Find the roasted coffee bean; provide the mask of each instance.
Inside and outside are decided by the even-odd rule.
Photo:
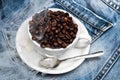
[[[29,32],[32,33],[33,33],[34,30],[30,29]]]
[[[73,39],[70,39],[70,43],[73,42]]]
[[[54,35],[54,32],[51,32],[48,34],[53,35]],[[46,34],[46,33],[45,32],[45,34]]]
[[[63,33],[67,32],[63,29],[62,32]]]
[[[63,26],[61,24],[60,28],[63,29]]]
[[[62,24],[57,24],[58,27],[62,26],[60,25]]]
[[[55,30],[56,28],[57,27],[52,27],[51,30]]]
[[[59,35],[60,38],[64,38],[64,36],[61,32]]]
[[[50,32],[50,29],[49,26],[46,30],[46,32]]]
[[[72,34],[72,38],[75,38],[76,37],[75,33],[73,36]]]
[[[43,42],[45,45],[47,42],[47,40],[44,39]]]
[[[68,21],[68,18],[66,17],[64,17],[64,21]]]
[[[65,23],[63,23],[63,24],[63,25],[65,29],[67,24]]]
[[[64,16],[69,17],[69,14],[67,13],[64,14],[66,15]]]
[[[73,25],[75,26],[73,27],[78,28],[78,25],[76,24]]]
[[[75,34],[72,32],[70,32],[71,37],[73,35]]]
[[[69,29],[72,31],[74,31],[74,28],[70,27]]]
[[[49,36],[49,39],[52,40],[53,39],[52,36]]]
[[[77,29],[74,29],[74,33],[76,34],[77,33]]]
[[[30,26],[33,26],[34,24],[35,23],[31,20],[32,21],[29,21]]]
[[[46,47],[50,47],[50,44],[48,43],[47,42]]]
[[[51,24],[52,27],[53,25],[53,27],[57,25],[57,21],[55,20],[53,20]]]
[[[58,38],[59,37],[57,33],[55,36],[55,38]]]
[[[43,14],[45,14],[45,11],[43,11],[40,13],[35,14],[32,19],[33,20],[29,21],[30,29],[31,30],[29,30],[32,36],[32,40],[34,40],[39,43],[42,48],[48,47],[51,48],[65,48],[70,44],[72,43],[76,36],[78,29],[78,25],[73,22],[72,17],[70,17],[68,13],[65,13],[61,11],[56,11],[54,12],[50,10],[48,10],[47,13],[47,17]],[[43,38],[38,38],[41,37]]]
[[[55,33],[58,33],[60,31],[56,30],[55,29]]]
[[[64,48],[68,45],[64,42],[62,44],[63,49]]]
[[[42,45],[42,43],[39,45],[43,48],[45,48],[46,47],[44,43]]]
[[[49,37],[49,35],[48,34],[44,34],[45,37]]]
[[[38,35],[39,33],[38,29],[37,31],[36,29],[35,34]]]
[[[54,46],[58,46],[58,43],[56,42],[53,43]]]
[[[71,27],[67,26],[66,25],[66,29],[69,29]]]
[[[66,34],[66,38],[69,39],[71,39],[71,36],[68,34]]]
[[[62,44],[62,40],[58,38],[57,40],[59,44]]]
[[[33,36],[32,35],[32,40],[37,40],[37,37]]]

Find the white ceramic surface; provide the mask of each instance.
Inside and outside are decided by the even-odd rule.
[[[70,49],[74,47],[77,48],[81,48],[83,46],[87,46],[83,43],[88,43],[89,45],[91,41],[91,37],[88,35],[82,34],[82,32],[80,31],[82,31],[80,27],[82,26],[83,27],[85,26],[76,18],[71,14],[64,10],[56,8],[50,8],[48,9],[54,11],[52,12],[61,11],[66,13],[67,12],[68,13],[70,17],[72,17],[73,22],[78,25],[78,30],[76,36],[76,37],[72,43],[70,44],[65,48],[54,49],[50,48],[41,48],[41,47],[36,41],[32,40],[31,35],[29,31],[29,25],[28,28],[28,32],[29,36],[32,41],[36,46],[40,47],[41,51],[47,54],[48,55],[54,56],[58,57],[64,54],[64,52],[65,52]],[[30,20],[32,20],[32,17],[30,17]]]
[[[29,18],[25,20],[20,27],[17,33],[16,38],[16,46],[18,53],[20,57],[23,61],[24,62],[30,67],[36,70],[44,73],[53,74],[60,74],[68,72],[78,67],[84,60],[85,59],[74,60],[76,59],[70,59],[61,63],[58,67],[52,69],[48,68],[48,69],[41,66],[39,64],[40,59],[42,59],[44,55],[44,53],[40,51],[39,47],[34,44],[30,38],[28,34],[28,28],[26,28],[30,25],[28,24],[30,19],[31,18]],[[77,48],[73,48],[69,50],[59,57],[61,59],[73,56],[81,55],[90,53],[89,52],[90,46],[89,44],[86,48],[79,49]],[[86,29],[80,21],[78,24],[82,24],[82,25],[78,27],[80,27],[80,31],[82,35],[87,35],[89,39],[90,37]]]

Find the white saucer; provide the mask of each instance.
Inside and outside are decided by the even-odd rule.
[[[28,23],[30,19],[29,17],[28,19],[23,22],[18,31],[16,37],[16,46],[18,53],[20,57],[23,61],[24,62],[29,66],[34,69],[41,72],[49,74],[60,74],[68,72],[78,67],[84,60],[85,59],[80,59],[78,60],[74,59],[70,59],[61,63],[58,67],[52,69],[48,68],[48,69],[39,65],[39,63],[40,59],[44,58],[39,54],[42,53],[36,45],[32,43],[31,39],[29,38],[28,33],[27,26],[29,26]],[[74,48],[68,51],[63,55],[59,58],[64,58],[72,56],[82,55],[84,54],[88,54],[90,48],[90,44],[89,46],[83,49],[78,49]],[[82,23],[81,22],[79,23],[83,25],[80,26],[81,32],[84,35],[88,35],[89,37],[87,38],[91,38],[90,37],[86,29]]]

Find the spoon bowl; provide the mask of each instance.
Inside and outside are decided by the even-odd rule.
[[[89,54],[77,56],[64,59],[62,59],[62,60],[57,58],[57,57],[52,56],[48,56],[44,58],[41,60],[40,61],[40,65],[47,68],[55,68],[56,67],[63,61],[74,58],[78,59],[85,58],[92,58],[102,56],[104,54],[103,51],[99,51]]]

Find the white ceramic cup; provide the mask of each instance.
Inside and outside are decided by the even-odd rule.
[[[37,41],[32,40],[32,37],[29,31],[29,25],[28,28],[28,33],[30,38],[35,45],[39,47],[39,48],[42,53],[42,55],[46,55],[46,54],[51,56],[55,56],[58,57],[62,55],[68,50],[74,48],[79,48],[79,49],[87,47],[91,42],[91,37],[88,35],[84,35],[86,34],[81,33],[81,28],[80,30],[81,25],[83,27],[85,26],[76,18],[72,15],[66,11],[61,9],[55,8],[49,8],[48,10],[56,11],[60,11],[67,12],[68,13],[70,17],[72,17],[73,22],[78,25],[78,30],[76,36],[76,37],[71,44],[70,44],[65,48],[59,48],[55,49],[51,48],[43,48],[40,46],[41,45],[36,42]]]

